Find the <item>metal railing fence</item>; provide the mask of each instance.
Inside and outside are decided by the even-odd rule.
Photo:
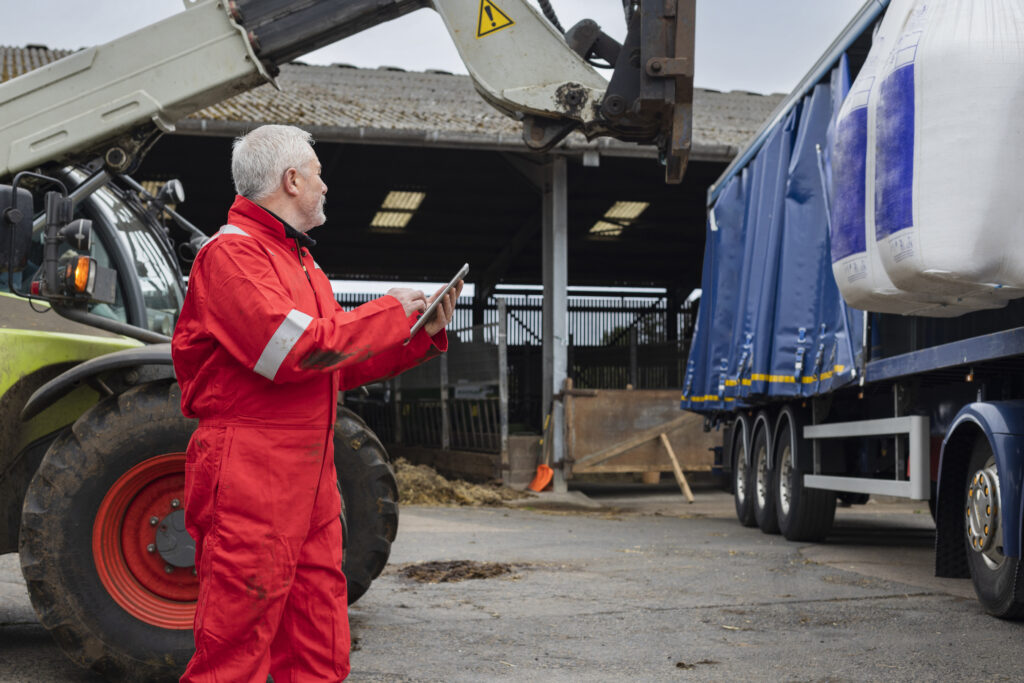
[[[538,292],[502,292],[489,298],[482,310],[483,324],[473,326],[473,297],[461,297],[449,329],[450,349],[441,359],[414,369],[393,380],[387,405],[359,404],[359,411],[385,442],[499,453],[502,446],[500,384],[505,382],[505,420],[510,430],[539,432],[543,418],[542,391],[543,296]],[[691,337],[697,306],[683,306],[671,312],[666,295],[601,295],[571,295],[568,304],[569,334],[568,373],[577,388],[621,389],[631,386],[637,389],[681,388],[688,350],[685,341]],[[361,305],[378,295],[339,293],[335,297],[345,309]],[[501,308],[505,308],[505,345],[499,339]]]

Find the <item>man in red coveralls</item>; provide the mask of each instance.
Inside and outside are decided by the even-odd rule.
[[[182,411],[200,421],[187,450],[185,493],[186,526],[196,543],[196,562],[200,588],[194,626],[196,650],[181,681],[265,682],[269,672],[277,683],[343,680],[350,673],[346,581],[343,574],[340,500],[333,457],[333,429],[338,391],[397,374],[447,349],[446,328],[462,283],[445,297],[432,320],[406,345],[412,323],[428,302],[421,292],[402,288],[346,313],[336,304],[329,281],[305,248],[314,243],[305,233],[323,223],[326,188],[309,133],[290,126],[261,126],[235,142],[231,166],[237,193],[226,224],[199,253],[191,269],[188,291],[172,344],[174,366],[182,391]]]

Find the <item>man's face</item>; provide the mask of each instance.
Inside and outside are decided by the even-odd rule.
[[[327,188],[321,177],[321,165],[315,154],[312,154],[310,160],[299,170],[302,181],[302,191],[296,199],[303,219],[303,225],[294,227],[304,232],[323,224],[327,219],[324,211]]]

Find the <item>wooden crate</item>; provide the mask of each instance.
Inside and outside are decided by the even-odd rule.
[[[719,444],[721,436],[718,432],[703,432],[703,417],[679,409],[679,392],[674,390],[598,390],[576,391],[568,390],[565,396],[567,477],[593,473],[669,472],[673,469],[668,454],[657,434],[664,430],[684,472],[710,471],[714,461],[713,447]],[[606,459],[601,454],[613,453],[639,439],[643,441]]]

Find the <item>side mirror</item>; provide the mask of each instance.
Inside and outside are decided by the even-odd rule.
[[[19,272],[26,267],[31,243],[33,212],[32,194],[27,189],[17,188],[15,201],[15,190],[10,185],[0,185],[0,273],[11,272]]]
[[[170,204],[177,206],[185,201],[185,195],[184,188],[180,180],[175,178],[168,181],[161,187],[156,198],[159,203],[163,205]]]

